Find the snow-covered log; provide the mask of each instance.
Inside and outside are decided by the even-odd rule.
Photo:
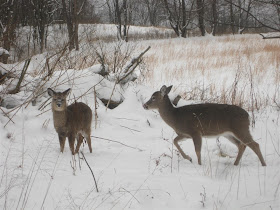
[[[280,37],[280,33],[279,32],[276,32],[272,33],[268,33],[264,34],[260,33],[260,36],[262,36],[264,40],[265,39],[279,39]]]
[[[98,74],[104,77],[105,75],[106,77],[109,73],[109,67],[106,65],[98,64],[96,64],[92,66],[85,69],[83,70],[87,70],[93,73]]]
[[[140,54],[136,57],[132,59],[130,63],[126,66],[124,68],[120,75],[118,75],[117,80],[116,82],[120,84],[126,84],[127,82],[134,81],[137,79],[137,75],[134,72],[134,71],[139,64],[141,63],[143,55],[152,47],[149,46]]]
[[[7,61],[7,59],[10,55],[10,53],[5,49],[1,47],[0,48],[0,62],[3,62],[3,64],[6,59]]]

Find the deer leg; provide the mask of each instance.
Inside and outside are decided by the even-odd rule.
[[[259,159],[262,165],[262,166],[266,166],[266,164],[263,157],[261,152],[260,149],[259,145],[258,143],[253,141],[253,142],[247,144],[247,146],[248,146],[255,152]]]
[[[246,145],[242,144],[244,143],[239,143],[238,148],[238,154],[234,163],[234,165],[238,166],[237,165],[239,164],[240,160],[241,159],[246,148]]]
[[[92,152],[91,139],[90,135],[87,135],[86,139],[87,141],[90,152],[91,154]]]
[[[251,148],[255,153],[258,157],[262,165],[262,166],[266,166],[266,164],[263,157],[258,143],[254,141],[251,135],[248,130],[248,132],[244,135],[243,136],[241,135],[237,136],[240,140],[242,142],[247,146]]]
[[[66,139],[67,138],[63,135],[59,135],[60,150],[61,153],[63,153]]]
[[[75,139],[75,135],[71,134],[69,134],[68,138],[69,144],[70,150],[71,148],[72,155],[75,155],[74,148]]]
[[[79,149],[83,141],[83,137],[79,132],[77,139],[77,144],[75,152],[76,153],[80,152],[79,151]]]
[[[237,165],[239,164],[240,160],[241,159],[246,148],[246,145],[245,145],[239,140],[233,136],[229,135],[224,137],[228,138],[227,139],[237,146],[238,150],[238,154],[234,163],[234,165],[238,166]]]
[[[188,155],[186,155],[179,145],[178,142],[182,140],[184,138],[183,136],[179,136],[179,135],[173,140],[174,144],[184,159],[186,159],[190,161],[191,162],[192,162],[192,158]]]
[[[199,166],[200,164],[201,166],[201,151],[202,143],[202,139],[201,135],[197,134],[198,135],[195,135],[191,138],[193,138],[194,148],[195,146],[195,150],[197,157]]]

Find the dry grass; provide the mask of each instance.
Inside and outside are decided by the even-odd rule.
[[[177,88],[177,92],[183,95],[187,99],[192,99],[204,101],[235,104],[243,106],[249,110],[256,109],[266,106],[270,103],[271,94],[279,81],[280,57],[280,39],[264,40],[259,35],[239,35],[231,36],[178,39],[160,40],[149,43],[152,47],[145,60],[148,70],[143,76],[142,81],[147,85],[157,88],[163,84],[172,84]]]

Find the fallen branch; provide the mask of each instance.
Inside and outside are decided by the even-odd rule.
[[[133,149],[137,149],[139,151],[144,151],[144,150],[131,146],[130,146],[118,141],[105,138],[94,136],[90,136],[97,139],[99,139],[104,140],[112,142],[117,143],[122,145]]]
[[[279,39],[280,37],[280,36],[265,36],[262,34],[258,34],[264,38],[262,39]]]
[[[15,94],[19,92],[20,90],[20,86],[26,73],[31,60],[31,58],[30,58],[26,60],[24,64],[24,66],[22,70],[21,75],[17,84],[15,88],[15,89],[12,90],[8,93],[11,94]]]
[[[91,172],[95,183],[96,191],[99,192],[96,180],[93,172],[85,157],[82,151],[81,152],[81,153],[85,161]]]
[[[141,63],[141,59],[146,52],[152,47],[150,46],[146,48],[140,55],[135,58],[133,58],[131,62],[124,68],[123,72],[124,76],[120,78],[117,79],[117,83],[119,83],[126,78],[131,74],[132,74],[136,67]]]

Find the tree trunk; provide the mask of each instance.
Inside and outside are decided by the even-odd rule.
[[[233,7],[232,0],[230,0],[230,6],[229,4],[230,8],[230,16],[231,26],[232,34],[235,34],[234,25],[234,20]]]
[[[185,0],[182,0],[182,23],[181,36],[185,38],[186,38],[187,30],[187,22],[186,18],[187,20],[186,13],[186,9]]]
[[[204,5],[203,0],[197,0],[197,8],[198,18],[198,22],[202,37],[203,36],[205,36],[205,32],[204,19]]]
[[[17,4],[15,0],[13,3],[13,5],[11,5],[11,9],[8,13],[8,22],[6,26],[6,30],[3,33],[3,48],[7,50],[8,51],[10,51],[11,47],[12,44],[15,38],[15,31],[18,19],[18,11],[17,13],[18,6],[18,2]],[[8,60],[8,56],[3,56],[2,61],[5,64],[7,64]]]
[[[122,39],[122,24],[121,17],[121,13],[119,5],[119,1],[117,0],[115,0],[115,18],[118,25],[117,27],[118,31],[118,38],[121,39]]]
[[[170,25],[178,37],[180,36],[178,21],[176,22],[173,18],[173,16],[168,4],[167,0],[164,0],[164,4],[166,9],[168,13],[168,17]],[[175,2],[173,3],[175,4]],[[173,5],[175,6],[177,5]]]
[[[125,0],[123,0],[123,6],[124,18],[123,33],[123,38],[121,38],[127,42],[128,42],[128,36],[127,31],[128,33],[127,26],[128,20],[128,16],[127,11],[128,13],[127,8],[127,1]]]
[[[75,49],[78,50],[79,50],[79,46],[78,33],[78,25],[79,27],[78,20],[78,9],[77,0],[74,0],[73,16],[74,28],[74,37]]]
[[[74,37],[73,24],[73,20],[71,15],[67,8],[65,0],[62,0],[63,12],[63,14],[67,24],[68,35],[69,41],[69,50],[72,51],[70,50],[74,49]],[[69,7],[74,8],[73,7],[72,2],[70,2]],[[71,11],[70,8],[69,9],[69,11]]]
[[[217,0],[212,0],[212,8],[213,18],[213,22],[212,35],[215,36],[216,34],[216,32],[218,20],[217,4]]]

